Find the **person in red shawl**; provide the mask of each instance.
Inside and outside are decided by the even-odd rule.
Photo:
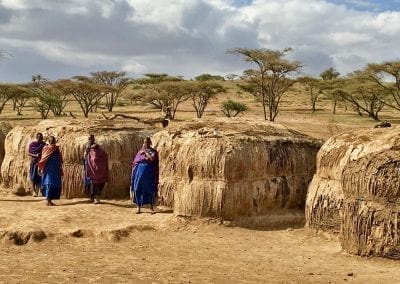
[[[146,204],[150,204],[151,208],[151,212],[154,213],[153,207],[154,205],[158,190],[159,174],[159,158],[158,153],[155,149],[151,147],[152,142],[150,137],[145,137],[143,147],[139,150],[135,157],[133,161],[132,173],[131,178],[131,197],[133,202],[137,204],[137,214],[141,213],[141,207]]]
[[[37,133],[36,136],[36,141],[34,141],[29,144],[28,151],[28,155],[29,155],[31,159],[29,173],[29,177],[32,184],[32,188],[34,196],[38,196],[39,188],[40,190],[42,180],[40,175],[39,174],[37,165],[41,157],[42,150],[46,144],[43,140],[43,134],[41,133]]]
[[[62,186],[62,175],[63,177],[62,164],[63,162],[61,153],[59,148],[56,144],[56,139],[54,136],[50,136],[49,139],[48,144],[43,148],[41,158],[38,164],[39,171],[42,173],[42,195],[46,198],[48,206],[52,206],[56,205],[51,201],[55,199],[60,199],[61,192]]]
[[[109,175],[108,162],[108,156],[106,152],[96,143],[94,135],[90,135],[88,139],[88,144],[84,156],[84,173],[85,189],[86,193],[90,196],[90,202],[94,202],[96,204],[100,203],[100,196],[106,182],[108,182]]]

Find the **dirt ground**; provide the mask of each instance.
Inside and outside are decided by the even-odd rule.
[[[135,210],[127,201],[108,200],[99,205],[87,204],[84,199],[60,200],[55,207],[46,207],[42,198],[26,197],[15,197],[9,194],[0,193],[0,283],[128,283],[311,283],[396,283],[400,276],[400,263],[392,260],[376,258],[362,258],[343,253],[337,240],[332,237],[318,235],[305,229],[261,230],[253,230],[237,227],[229,227],[216,220],[191,220],[175,216],[164,208],[159,208],[159,213],[152,215],[145,212],[139,215],[134,214]]]

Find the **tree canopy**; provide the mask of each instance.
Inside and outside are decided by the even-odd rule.
[[[248,83],[259,87],[261,91],[256,94],[261,95],[264,115],[264,119],[267,120],[267,113],[269,121],[274,121],[279,111],[279,107],[282,97],[295,82],[291,77],[301,69],[301,64],[297,61],[289,60],[285,58],[288,52],[292,50],[291,48],[286,48],[282,50],[274,50],[262,48],[258,49],[234,48],[236,49],[228,50],[228,53],[236,54],[242,56],[245,61],[256,64],[257,69],[252,69],[248,74]]]
[[[108,71],[101,71],[95,72],[90,73],[92,77],[94,82],[98,83],[112,87],[105,95],[106,101],[106,107],[110,113],[112,112],[115,105],[120,95],[124,91],[131,81],[132,80],[126,77],[126,72]]]

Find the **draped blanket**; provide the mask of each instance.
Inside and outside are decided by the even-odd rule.
[[[142,206],[145,204],[154,204],[154,200],[157,193],[158,188],[159,174],[159,162],[158,153],[154,148],[150,148],[145,150],[141,149],[134,158],[133,163],[131,181],[131,189],[133,192],[133,201],[140,206]],[[154,157],[154,161],[147,161],[145,158],[145,151],[149,151]]]
[[[42,183],[42,194],[49,200],[55,199],[59,199],[61,194],[62,181],[61,177],[63,176],[62,165],[62,158],[61,153],[57,145],[46,145],[43,149],[41,159],[38,164],[39,169],[43,172]]]
[[[30,167],[29,172],[29,177],[30,179],[34,184],[39,186],[41,183],[41,178],[39,174],[38,173],[38,168],[37,164],[41,157],[41,153],[44,146],[46,145],[45,142],[33,141],[35,142],[33,142],[29,144],[29,148],[28,150],[30,154],[34,155],[38,155],[38,157],[31,157]]]
[[[86,158],[86,177],[93,183],[104,183],[108,181],[109,174],[108,163],[108,156],[106,152],[100,147],[90,148]]]
[[[33,142],[29,144],[29,150],[28,148],[29,153],[35,155],[39,154],[39,156],[37,157],[32,157],[32,162],[33,162],[37,163],[40,159],[40,155],[42,151],[42,150],[46,144],[45,142],[41,141],[42,142],[37,141],[33,141]]]
[[[139,150],[134,159],[132,163],[132,175],[137,165],[141,163],[147,163],[152,165],[156,178],[156,182],[158,185],[159,175],[159,156],[157,150],[153,149],[155,148],[150,148],[146,150],[148,151],[154,155],[154,159],[152,162],[148,162],[145,157],[145,150],[143,149]]]
[[[60,150],[59,152],[59,147],[53,144],[54,145],[47,145],[43,147],[41,158],[39,162],[38,163],[38,168],[42,171],[44,171],[44,169],[50,157],[56,152],[58,152],[60,156],[60,164],[61,176],[62,174],[62,168],[61,168],[63,160],[62,162],[62,158]]]

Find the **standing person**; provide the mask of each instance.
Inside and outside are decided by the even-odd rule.
[[[156,196],[158,191],[159,173],[159,160],[158,153],[155,149],[151,147],[152,142],[150,137],[145,137],[143,145],[134,158],[131,179],[131,191],[132,200],[136,203],[138,208],[136,213],[139,214],[141,213],[141,207],[146,204],[150,204],[152,213],[154,213],[154,208],[153,208]]]
[[[28,154],[31,158],[29,173],[29,177],[32,184],[32,188],[34,195],[34,196],[38,196],[39,189],[41,186],[41,182],[42,180],[40,175],[39,174],[37,165],[41,158],[42,149],[46,144],[43,140],[43,134],[41,133],[37,133],[36,136],[36,141],[31,142],[29,145],[28,150]]]
[[[46,198],[48,206],[52,206],[56,205],[51,201],[55,199],[60,199],[62,184],[62,178],[63,174],[62,167],[62,156],[58,146],[56,144],[56,140],[54,136],[50,136],[48,142],[50,143],[43,147],[41,159],[38,163],[38,167],[42,174],[42,193]]]
[[[109,173],[108,164],[108,156],[106,152],[96,143],[94,135],[90,135],[88,139],[88,144],[84,156],[85,189],[88,195],[90,195],[90,202],[94,202],[96,204],[100,203],[100,196],[106,182],[108,182]]]

